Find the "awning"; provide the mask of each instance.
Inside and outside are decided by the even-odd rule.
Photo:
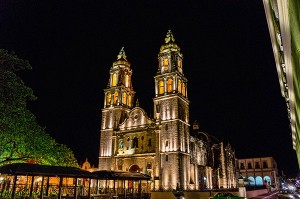
[[[0,167],[0,173],[2,174],[17,175],[40,176],[55,177],[55,176],[59,177],[88,178],[95,178],[94,174],[88,171],[83,170],[79,168],[73,167],[54,166],[22,163],[18,163],[14,164],[10,164],[6,165]]]

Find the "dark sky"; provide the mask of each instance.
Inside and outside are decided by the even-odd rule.
[[[32,87],[38,100],[30,103],[29,107],[36,116],[39,123],[60,143],[65,144],[74,151],[76,157],[80,163],[87,157],[93,164],[97,165],[98,159],[100,123],[103,104],[103,89],[107,87],[109,70],[120,49],[124,45],[128,60],[132,63],[134,89],[141,106],[149,115],[153,115],[154,79],[157,69],[157,56],[167,31],[171,29],[184,56],[183,71],[188,80],[188,95],[190,102],[190,121],[199,120],[200,129],[225,141],[229,141],[236,151],[237,158],[245,158],[273,156],[277,162],[279,169],[292,176],[297,172],[296,154],[292,147],[291,135],[285,101],[281,95],[262,0],[232,0],[214,1],[208,0],[186,1],[143,1],[139,0],[123,1],[96,1],[84,0],[78,1],[0,0],[0,48],[14,50],[19,57],[29,60],[33,69],[20,74],[28,86]]]

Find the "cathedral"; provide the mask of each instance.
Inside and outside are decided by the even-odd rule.
[[[123,47],[110,68],[108,85],[104,90],[104,106],[102,110],[99,157],[99,169],[106,170],[137,172],[145,173],[151,176],[151,190],[171,190],[179,188],[183,190],[201,190],[217,188],[233,188],[237,186],[236,163],[235,153],[231,146],[206,133],[200,131],[197,121],[191,125],[189,119],[189,107],[187,79],[183,72],[183,57],[171,31],[169,30],[159,51],[157,72],[154,78],[155,82],[153,104],[153,118],[149,117],[143,108],[139,107],[138,101],[134,102],[135,92],[131,83],[132,70]]]

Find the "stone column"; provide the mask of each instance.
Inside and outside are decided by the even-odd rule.
[[[158,82],[156,78],[155,80],[155,97],[159,96],[158,95]]]

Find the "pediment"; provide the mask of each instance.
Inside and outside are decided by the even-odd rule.
[[[144,127],[150,125],[154,123],[154,121],[148,117],[146,113],[143,109],[139,107],[136,107],[130,111],[127,118],[125,120],[122,124],[121,123],[119,127],[122,131],[122,129],[128,129],[133,128]]]

